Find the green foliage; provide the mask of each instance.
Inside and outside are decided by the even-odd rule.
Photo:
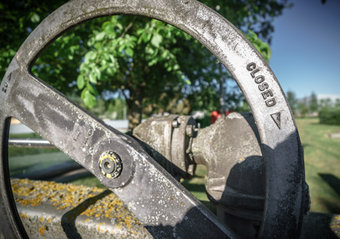
[[[133,93],[138,94],[143,94],[141,98],[152,98],[153,95],[159,96],[167,86],[179,87],[184,84],[183,77],[175,55],[170,49],[174,50],[174,43],[179,38],[186,38],[185,34],[172,26],[156,20],[148,21],[146,18],[113,16],[101,22],[101,26],[97,27],[90,36],[87,42],[89,49],[85,56],[83,61],[80,66],[80,73],[77,79],[77,85],[79,90],[83,90],[81,96],[87,106],[91,108],[95,106],[96,98],[102,90],[123,91],[123,95],[129,95],[126,100],[133,98]],[[149,77],[144,73],[156,72],[159,74]],[[147,88],[152,84],[152,89],[148,92],[142,89]],[[159,78],[169,79],[160,82]]]
[[[340,125],[340,106],[333,106],[331,107],[323,107],[319,112],[319,116],[320,122],[321,124],[336,125]]]
[[[54,41],[51,46],[46,48],[36,61],[32,68],[32,72],[41,79],[47,81],[51,86],[68,95],[74,93],[79,93],[72,83],[76,78],[78,85],[86,82],[81,82],[81,79],[77,79],[78,73],[76,69],[80,65],[83,56],[88,49],[81,44],[83,40],[89,33],[87,29],[78,26],[71,31],[66,33]]]
[[[96,103],[96,107],[92,108],[91,113],[92,113],[96,116],[102,119],[126,119],[126,110],[127,108],[125,100],[118,97],[117,98],[111,99],[110,100],[102,98],[98,98]]]
[[[27,0],[23,1],[19,0],[4,0],[0,2],[0,17],[1,21],[0,28],[0,80],[1,80],[10,62],[18,49],[30,33],[40,22],[43,19],[54,10],[67,1],[65,0],[43,1]]]
[[[109,102],[107,109],[105,112],[105,114],[108,118],[113,119],[126,119],[126,110],[127,108],[125,100],[120,98],[115,98],[115,99]]]
[[[255,47],[267,62],[269,63],[269,58],[270,60],[271,54],[272,54],[271,49],[268,44],[264,42],[260,39],[258,37],[254,31],[249,30],[249,34],[246,35],[246,36],[248,39]]]
[[[203,128],[207,127],[211,125],[211,118],[210,114],[206,114],[203,118],[200,119],[196,119],[196,122],[199,123],[201,128]]]
[[[240,112],[250,112],[250,107],[246,100],[244,99],[245,100],[241,101],[241,103],[235,110],[235,111]]]

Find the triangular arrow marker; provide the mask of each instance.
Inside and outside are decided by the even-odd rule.
[[[280,112],[275,113],[271,114],[271,117],[279,129],[281,129],[281,117]]]

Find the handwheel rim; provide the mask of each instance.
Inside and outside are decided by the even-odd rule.
[[[302,150],[296,126],[283,92],[275,76],[267,64],[245,37],[230,23],[217,13],[195,0],[186,0],[160,1],[150,0],[110,1],[76,0],[67,3],[48,16],[30,35],[20,48],[11,63],[4,77],[1,88],[7,87],[12,72],[18,69],[25,72],[33,64],[34,60],[47,44],[72,26],[92,18],[106,15],[125,14],[140,15],[158,19],[171,24],[186,32],[198,40],[212,52],[226,67],[233,76],[246,97],[252,111],[260,136],[262,150],[266,166],[266,196],[264,213],[260,233],[260,237],[295,237],[302,223],[303,199],[304,168]],[[6,134],[5,120],[10,114],[10,109],[2,109],[2,125],[1,138],[4,139]],[[266,82],[270,91],[265,93],[259,89],[259,84]],[[5,103],[9,96],[2,90],[0,94],[0,100]],[[2,142],[2,148],[6,147],[6,143]]]

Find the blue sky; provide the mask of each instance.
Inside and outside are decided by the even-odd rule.
[[[285,92],[289,90],[294,91],[299,98],[310,95],[313,91],[317,94],[340,94],[340,0],[327,0],[325,5],[321,4],[321,0],[295,0],[292,8],[284,10],[283,15],[274,20],[274,25],[275,29],[271,46],[272,50],[272,56],[270,60],[270,65]]]

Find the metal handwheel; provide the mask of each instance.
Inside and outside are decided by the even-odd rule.
[[[13,200],[10,183],[7,154],[7,146],[10,117],[15,117],[53,144],[92,173],[122,200],[151,233],[156,238],[172,237],[189,238],[233,238],[238,236],[222,223],[162,168],[131,138],[107,126],[68,100],[60,93],[33,76],[30,71],[30,67],[41,51],[54,39],[68,29],[82,22],[95,17],[118,14],[140,15],[158,19],[171,24],[186,32],[201,42],[226,66],[243,92],[251,108],[260,135],[262,152],[265,160],[266,178],[266,197],[260,233],[260,238],[285,238],[297,236],[302,223],[304,190],[304,170],[303,153],[295,123],[280,85],[269,67],[255,49],[233,25],[221,16],[204,5],[194,0],[75,0],[67,3],[48,16],[30,35],[22,45],[11,62],[1,84],[0,99],[1,104],[0,113],[1,154],[0,167],[0,198],[1,228],[6,238],[22,238],[26,236]],[[110,171],[110,167],[103,169],[106,161],[121,165],[118,173]]]

